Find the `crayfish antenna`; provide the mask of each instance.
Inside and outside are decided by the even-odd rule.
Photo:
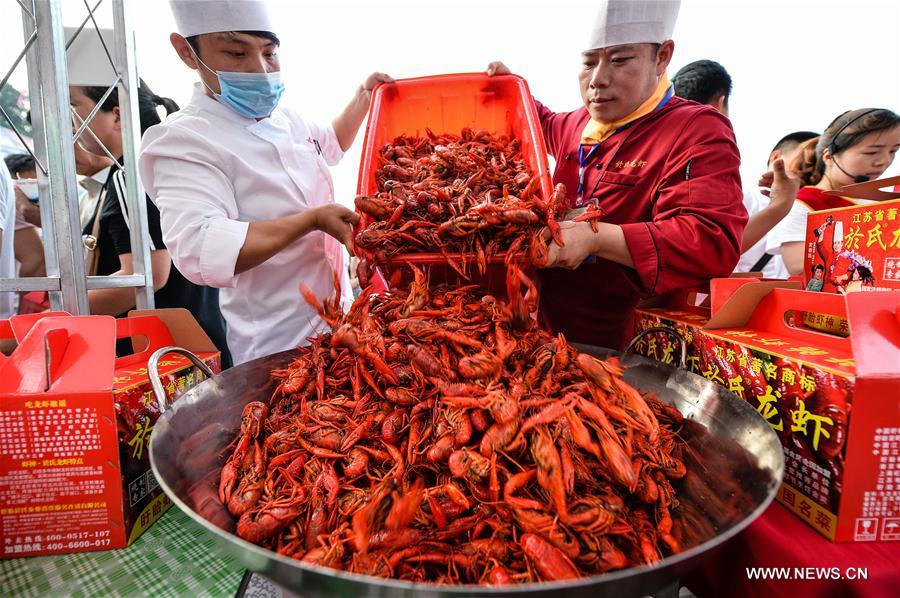
[[[322,301],[316,295],[305,283],[301,282],[299,286],[300,292],[304,299],[329,326],[334,328],[336,323],[343,318],[343,310],[341,304],[342,293],[341,278],[337,271],[332,271],[333,277],[333,284],[335,293],[333,297]]]
[[[299,286],[299,290],[305,301],[324,319],[326,316],[322,303],[311,289],[306,284],[301,282]]]

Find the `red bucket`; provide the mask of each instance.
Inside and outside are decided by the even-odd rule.
[[[541,194],[545,200],[550,198],[553,188],[542,131],[532,96],[525,80],[517,75],[488,76],[483,73],[441,75],[399,80],[393,83],[380,85],[375,89],[364,141],[358,185],[358,195],[372,195],[377,193],[376,173],[379,167],[379,150],[400,135],[424,136],[426,127],[436,134],[458,134],[466,127],[519,140],[523,156],[530,171],[540,177]],[[404,267],[408,262],[424,270],[431,284],[475,284],[486,291],[499,296],[505,296],[505,253],[490,258],[485,274],[479,274],[475,266],[476,253],[420,253],[398,254],[375,266],[390,287],[406,286],[413,277]],[[458,263],[472,264],[467,270],[470,280],[463,279],[447,262],[448,257]],[[527,266],[527,257],[523,254],[512,259],[528,274],[533,276],[533,269]],[[359,231],[371,224],[371,217],[360,213]]]

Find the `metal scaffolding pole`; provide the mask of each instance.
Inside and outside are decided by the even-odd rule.
[[[38,50],[36,43],[32,43],[26,55],[26,64],[28,79],[32,129],[35,133],[33,139],[39,193],[40,197],[50,197],[49,177],[45,167],[47,154],[44,136],[36,133],[44,130],[43,121],[43,91],[41,85]],[[52,201],[40,202],[45,260],[46,279],[21,279],[19,286],[24,286],[39,280],[44,286],[34,288],[20,288],[21,291],[42,290],[49,291],[51,310],[64,310],[59,280],[60,272],[52,207]],[[33,0],[23,0],[22,10],[23,36],[27,39],[37,36],[37,24],[34,18]]]
[[[146,274],[143,283],[143,292],[136,292],[136,309],[154,309],[153,280],[150,270],[150,249],[148,225],[145,194],[138,175],[137,158],[141,140],[141,129],[138,105],[138,93],[139,81],[136,65],[134,30],[129,0],[113,0],[116,61],[122,66],[118,93],[122,125],[124,174],[129,216],[134,275]]]
[[[58,261],[61,307],[72,314],[89,314],[85,270],[85,262],[79,250],[82,244],[74,155],[71,145],[72,134],[64,33],[63,29],[61,0],[38,0],[34,5],[37,33],[37,52],[43,109],[42,131],[47,155],[50,207],[52,212],[55,246]]]

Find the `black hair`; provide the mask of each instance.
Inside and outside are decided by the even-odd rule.
[[[164,107],[167,115],[174,113],[179,109],[178,105],[169,98],[158,96],[141,80],[137,96],[141,132],[142,134],[150,127],[162,122],[157,110],[158,105]],[[101,101],[108,88],[100,86],[82,86],[83,93],[96,103]],[[118,89],[116,87],[100,107],[100,111],[109,112],[119,106]]]
[[[682,67],[673,78],[674,91],[677,96],[703,104],[709,104],[720,96],[725,96],[726,104],[732,90],[732,79],[723,66],[715,61],[707,60],[698,60]]]
[[[864,265],[856,265],[855,271],[859,276],[861,282],[868,283],[870,284],[874,282],[874,278],[871,269]]]
[[[265,39],[273,43],[277,46],[281,45],[280,39],[273,32],[263,31],[235,31],[235,33],[250,35],[256,37]],[[194,51],[194,52],[198,57],[200,54],[199,41],[199,35],[193,35],[185,38],[188,43]]]
[[[813,272],[814,273],[819,270],[825,271],[825,267],[821,264],[816,264],[813,268],[812,270]]]
[[[12,176],[17,176],[21,173],[27,171],[36,171],[36,167],[34,159],[29,153],[22,153],[20,154],[11,154],[5,157],[4,160],[7,168]]]
[[[796,131],[786,135],[779,140],[772,149],[770,153],[777,151],[784,152],[811,139],[818,137],[820,134],[810,131]]]

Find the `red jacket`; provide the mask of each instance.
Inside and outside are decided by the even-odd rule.
[[[542,320],[553,330],[563,332],[569,341],[618,348],[631,338],[631,314],[640,297],[698,284],[714,277],[729,276],[740,257],[742,232],[748,217],[743,204],[739,170],[740,158],[730,121],[713,108],[673,97],[661,108],[633,122],[600,145],[585,164],[584,198],[595,199],[606,214],[604,221],[622,226],[635,267],[631,269],[600,258],[575,270],[549,269],[540,270]],[[553,183],[565,183],[571,203],[575,203],[579,169],[578,152],[582,132],[590,116],[585,108],[565,113],[555,113],[536,102],[549,154],[557,160]]]

